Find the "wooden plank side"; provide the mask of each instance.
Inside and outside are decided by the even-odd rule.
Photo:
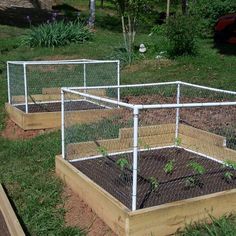
[[[143,137],[146,136],[151,136],[163,134],[175,133],[175,125],[173,124],[162,124],[160,125],[155,125],[139,127],[139,131],[138,129],[139,136]],[[120,137],[123,138],[132,138],[133,136],[133,128],[124,128],[120,130]]]
[[[197,139],[193,139],[187,136],[180,136],[182,137],[182,141],[181,146],[188,149],[207,155],[221,161],[228,161],[226,160],[236,161],[236,151],[228,148],[212,145],[206,142],[201,142]]]
[[[6,111],[10,119],[20,127],[24,129],[24,112],[23,112],[10,104],[6,103],[5,106]]]
[[[48,129],[51,128],[61,128],[61,112],[50,112],[28,113],[29,114],[23,113],[23,112],[16,108],[14,108],[12,112],[9,114],[14,114],[9,117],[22,128],[25,130]],[[75,111],[67,114],[67,118],[70,122],[71,125],[76,124],[85,124],[99,121],[103,119],[119,113],[118,109],[100,109],[98,110],[91,110]],[[18,119],[13,120],[14,116],[15,114]],[[19,120],[18,116],[21,117],[21,123],[17,120]]]
[[[236,189],[212,194],[194,198],[180,201],[159,206],[136,211],[137,212],[129,212],[129,234],[127,235],[134,236],[153,235],[164,236],[174,234],[177,230],[194,221],[204,220],[209,219],[209,214],[215,217],[219,217],[225,214],[228,214],[233,211],[236,211]]]
[[[60,128],[61,126],[61,113],[59,112],[42,112],[38,113],[32,113],[24,114],[24,120],[23,129],[26,130],[46,129],[53,128]]]
[[[70,160],[76,158],[92,156],[101,154],[96,143],[92,141],[87,142],[75,143],[68,144],[66,148],[68,157]],[[151,148],[165,146],[174,145],[174,133],[172,134],[165,134],[153,136],[141,137],[139,139],[139,147],[142,148]],[[108,152],[116,152],[132,150],[133,146],[133,139],[129,138],[116,138],[118,139],[97,140],[97,142],[100,146],[105,148]]]
[[[104,222],[115,232],[120,236],[126,235],[125,229],[127,214],[130,211],[126,207],[108,193],[101,188],[97,185],[91,180],[80,172],[69,163],[60,156],[56,156],[56,172],[67,185],[71,187],[74,192],[79,195],[81,199],[83,199]]]
[[[23,230],[15,214],[3,188],[1,184],[0,187],[0,208],[3,215],[9,231],[12,236],[23,236],[25,235]]]
[[[53,88],[42,88],[42,93],[43,95],[50,94],[60,94],[61,92],[61,88],[57,88],[55,87]],[[88,94],[92,94],[98,96],[106,96],[106,90],[104,89],[88,89],[87,92]],[[85,91],[81,89],[81,90],[78,91],[84,92]],[[76,96],[79,97],[79,95]]]
[[[195,138],[199,140],[204,140],[209,143],[219,146],[224,146],[225,142],[225,137],[209,132],[186,125],[180,124],[179,129],[179,133],[185,135],[185,136],[189,136],[191,138]]]

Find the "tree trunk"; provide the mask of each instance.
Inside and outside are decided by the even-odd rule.
[[[104,0],[101,0],[100,6],[101,6],[102,9],[104,5]]]
[[[183,15],[187,15],[188,13],[188,0],[182,0],[182,11]]]
[[[90,15],[88,24],[90,28],[94,28],[95,20],[95,0],[90,0]]]
[[[125,22],[124,16],[121,16],[122,28],[124,43],[124,45],[127,52],[128,52],[127,37],[126,35]]]
[[[169,17],[170,11],[170,0],[167,0],[167,5],[166,16],[166,20],[167,22]]]

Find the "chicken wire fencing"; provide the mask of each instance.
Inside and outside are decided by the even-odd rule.
[[[116,86],[62,88],[62,156],[74,166],[130,209],[135,210],[212,193],[236,188],[236,92],[216,89],[177,81],[165,83],[127,85]],[[79,124],[81,114],[77,115],[73,108],[73,100],[79,98],[96,106],[90,116],[91,124]],[[119,87],[120,101],[118,101],[116,95]],[[105,115],[98,112],[102,110],[107,111]],[[98,116],[102,116],[99,121],[94,121]],[[103,96],[97,96],[102,92]]]
[[[95,86],[120,85],[120,61],[110,61],[79,59],[79,60],[69,60],[47,61],[11,61],[7,62],[8,97],[8,103],[27,113],[40,112],[48,112],[61,110],[60,107],[60,87],[71,87],[76,86],[80,87]]]

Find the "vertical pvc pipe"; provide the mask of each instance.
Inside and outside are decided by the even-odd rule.
[[[179,118],[180,120],[179,114],[180,108],[176,108],[176,123],[175,138],[175,145],[178,145],[179,131]],[[178,83],[177,86],[177,93],[176,104],[179,105],[180,103],[180,83]]]
[[[24,79],[24,83],[25,97],[25,112],[28,113],[28,97],[27,82],[27,76],[26,69],[26,65],[24,62],[23,67]]]
[[[118,61],[117,64],[117,85],[120,86],[120,61]],[[120,101],[120,87],[118,87],[117,90],[117,97],[119,103]]]
[[[136,210],[137,202],[137,179],[138,155],[138,121],[139,109],[136,107],[134,107],[133,114],[133,135],[133,177],[132,194],[132,211],[134,211]]]
[[[83,67],[84,72],[84,76],[83,77],[84,82],[83,85],[84,83],[84,88],[88,87],[87,86],[87,78],[86,69],[86,65],[84,62],[84,69]],[[88,90],[84,89],[84,93],[88,92],[86,91]],[[86,97],[83,99],[86,100]]]
[[[11,94],[10,85],[10,81],[9,66],[9,62],[7,62],[7,79],[8,93],[8,103],[11,104]]]
[[[61,91],[61,139],[62,145],[61,143],[62,147],[62,156],[64,160],[65,158],[65,132],[64,134],[65,130],[65,124],[64,119],[65,121],[64,117],[65,119],[64,112],[64,92],[62,88]]]

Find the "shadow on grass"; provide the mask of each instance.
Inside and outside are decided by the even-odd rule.
[[[235,56],[236,54],[236,44],[233,44],[221,42],[216,42],[215,40],[214,47],[215,48],[219,51],[220,54]]]
[[[70,6],[66,4],[64,4],[60,5],[54,6],[52,10],[48,10],[36,8],[13,7],[5,8],[0,8],[0,24],[4,25],[15,26],[25,28],[31,26],[31,25],[36,26],[40,24],[45,23],[48,21],[52,21],[55,16],[55,12],[56,14],[56,19],[59,20],[75,20],[77,17],[79,11],[77,9]]]
[[[14,203],[10,197],[8,192],[5,186],[2,183],[2,186],[10,203],[19,222],[26,236],[30,236],[30,234],[23,220],[18,213],[17,209]]]

